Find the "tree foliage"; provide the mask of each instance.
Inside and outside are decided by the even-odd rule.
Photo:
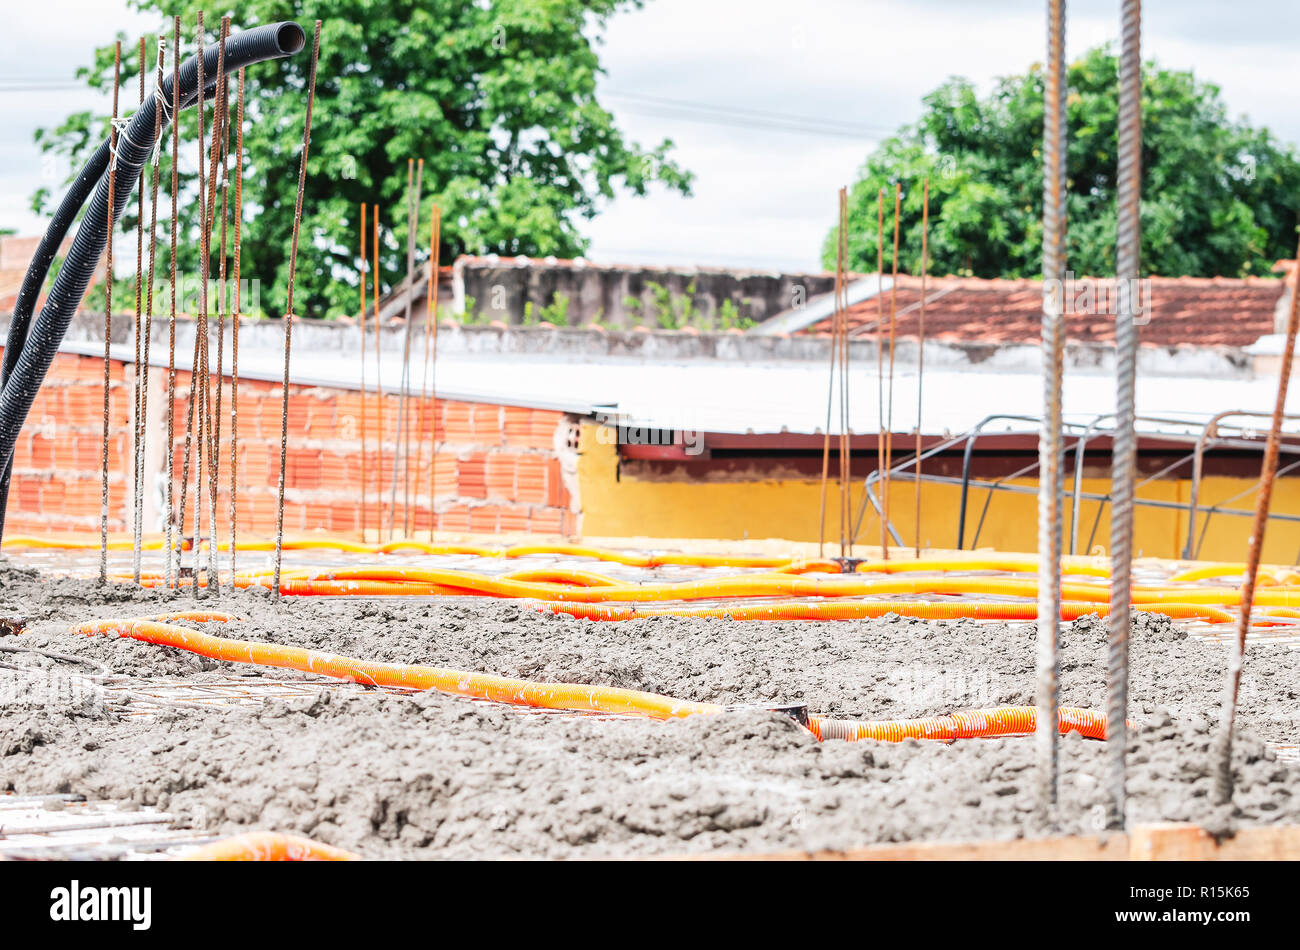
[[[969,80],[952,79],[925,97],[922,118],[885,141],[868,157],[850,194],[850,269],[875,271],[877,260],[878,193],[885,188],[886,268],[890,267],[894,182],[903,184],[900,269],[916,274],[921,266],[922,179],[930,177],[930,272],[987,277],[1029,277],[1041,274],[1043,71],[1038,65],[1025,74],[1002,79],[982,98]],[[1230,119],[1216,86],[1198,81],[1190,72],[1165,70],[1149,63],[1143,68],[1142,269],[1145,274],[1227,276],[1268,273],[1276,260],[1294,256],[1300,201],[1300,162],[1293,148],[1243,120]],[[1113,273],[1116,234],[1117,58],[1106,47],[1094,49],[1068,67],[1067,131],[1068,268],[1080,276]],[[833,227],[821,252],[826,267],[834,267],[836,235]]]
[[[386,288],[405,277],[408,158],[425,159],[417,259],[427,258],[432,205],[442,208],[441,260],[446,263],[459,253],[578,256],[587,248],[579,226],[619,190],[642,196],[654,181],[689,194],[691,176],[672,161],[667,139],[648,149],[627,140],[596,96],[599,36],[610,16],[640,0],[303,0],[247,0],[238,6],[232,30],[292,18],[309,31],[309,49],[288,59],[247,69],[242,276],[260,280],[262,308],[273,314],[283,310],[305,106],[312,21],[320,17],[323,27],[294,306],[304,315],[356,313],[359,203],[378,204],[382,232],[380,273]],[[181,266],[198,267],[198,147],[193,109],[181,124]],[[83,111],[36,135],[44,150],[65,156],[78,169],[107,131],[107,117]],[[136,8],[159,15],[159,30],[170,44],[172,15],[182,15],[182,55],[193,54],[197,13],[201,8],[211,43],[228,4],[187,0],[131,0]],[[112,45],[98,49],[78,75],[94,90],[112,88]],[[123,102],[134,108],[137,95],[136,43],[123,36]],[[169,163],[163,162],[159,212],[161,241],[170,215]],[[43,189],[32,198],[38,212],[49,211],[51,195]],[[147,37],[147,61],[152,74],[156,53],[156,33]],[[212,105],[204,121],[210,134]],[[135,224],[130,209],[123,227]]]

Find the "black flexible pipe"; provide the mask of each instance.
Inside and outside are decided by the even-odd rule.
[[[0,458],[5,462],[0,484],[0,532],[2,536],[14,447],[19,433],[107,243],[109,142],[104,142],[81,171],[55,215],[24,277],[9,329],[0,376]],[[115,169],[113,222],[119,219],[134,191],[140,172],[152,152],[157,97],[149,97],[119,134]],[[224,64],[227,75],[254,63],[291,56],[305,47],[305,32],[298,24],[288,21],[249,29],[227,38]],[[34,324],[30,316],[55,254],[93,186],[94,196],[46,302]],[[180,68],[181,108],[187,108],[199,101],[197,57],[190,57]],[[220,42],[204,48],[204,98],[215,92]],[[172,77],[168,74],[162,84],[161,99],[170,104],[172,97]],[[160,125],[165,131],[171,118],[164,112]]]

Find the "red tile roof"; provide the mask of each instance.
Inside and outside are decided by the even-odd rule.
[[[1283,289],[1283,280],[1268,278],[1155,278],[1141,291],[1148,318],[1139,330],[1141,343],[1154,346],[1193,345],[1245,346],[1274,331],[1275,314]],[[1041,340],[1042,281],[956,278],[929,278],[926,287],[926,335],[928,339],[994,343],[1032,343]],[[1112,342],[1114,338],[1114,310],[1103,305],[1088,313],[1067,313],[1067,337],[1074,342]],[[897,292],[896,334],[916,338],[919,326],[920,278],[899,275]],[[848,308],[850,335],[875,335],[878,323],[878,300],[874,297]],[[828,334],[832,325],[829,317],[800,332]],[[1082,279],[1076,279],[1073,290],[1067,289],[1067,302],[1081,293]],[[887,290],[884,297],[885,326],[889,321],[890,294]]]

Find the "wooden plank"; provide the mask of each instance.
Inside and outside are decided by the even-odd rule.
[[[1136,827],[1130,837],[1130,858],[1134,860],[1300,860],[1300,827],[1292,826],[1242,828],[1230,837],[1217,840],[1206,830],[1195,825],[1169,823]]]
[[[779,861],[1055,860],[1115,861],[1123,860],[1300,860],[1300,826],[1258,827],[1239,829],[1233,836],[1217,840],[1203,828],[1193,824],[1172,822],[1135,826],[1128,835],[1066,836],[971,842],[946,842],[936,841],[889,844],[839,850],[707,854],[678,856],[678,860]]]
[[[881,845],[841,850],[771,852],[767,853],[710,854],[688,856],[695,860],[860,861],[1038,860],[1125,860],[1128,856],[1127,839],[1122,835],[1014,839],[1001,841],[963,842],[921,842]]]

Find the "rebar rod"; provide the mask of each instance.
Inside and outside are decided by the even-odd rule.
[[[917,388],[917,417],[914,455],[915,461],[915,556],[919,558],[921,551],[921,508],[923,393],[926,301],[928,264],[929,190],[930,181],[927,175],[923,185],[922,221],[921,282],[919,310]]]
[[[897,294],[900,236],[901,198],[901,182],[895,182],[895,195],[892,272],[890,298],[888,388],[888,400],[886,411],[884,458],[882,489],[881,493],[882,515],[886,521],[890,520],[890,471],[892,464],[893,394],[894,382],[897,306]],[[889,547],[887,538],[882,551],[882,559],[889,560]]]
[[[291,242],[285,322],[285,335],[279,479],[277,497],[277,520],[272,594],[273,598],[279,599],[283,543],[284,497],[286,477],[291,344],[297,254],[310,139],[321,31],[321,21],[316,19],[308,85],[306,113]]]
[[[430,515],[429,538],[433,542],[437,517],[436,496],[436,470],[438,451],[437,360],[438,308],[438,272],[440,260],[441,220],[441,208],[435,203],[432,208],[431,237],[430,281],[427,294],[428,306],[426,317],[426,348],[430,347],[431,334],[431,354],[428,360],[429,368],[430,390],[431,429],[430,433],[431,451],[429,478],[429,497]]]
[[[1231,800],[1234,786],[1232,759],[1233,736],[1247,636],[1278,462],[1282,428],[1300,318],[1300,246],[1297,250],[1297,284],[1291,289],[1285,341],[1279,375],[1278,389],[1262,465],[1254,520],[1249,542],[1245,573],[1241,594],[1241,613],[1235,637],[1231,642],[1223,704],[1223,717],[1212,747],[1212,773],[1214,777],[1214,798],[1217,804],[1226,804]]]
[[[1108,828],[1123,829],[1125,822],[1128,673],[1136,464],[1135,407],[1136,356],[1138,343],[1134,293],[1137,284],[1140,261],[1141,115],[1140,0],[1122,0],[1119,81],[1118,209],[1116,263],[1118,302],[1116,318],[1116,418],[1112,454],[1111,565],[1112,576],[1107,663],[1107,764],[1105,780]]]
[[[374,307],[374,333],[376,357],[376,380],[377,426],[376,445],[377,451],[375,484],[376,492],[376,541],[381,540],[383,527],[383,471],[384,449],[383,444],[384,422],[384,408],[382,374],[382,358],[380,324],[380,267],[378,205],[372,206],[372,228],[373,284],[372,291]]]
[[[134,535],[138,539],[143,537],[143,502],[146,484],[145,467],[148,432],[148,407],[151,343],[156,267],[157,233],[157,209],[160,169],[162,109],[156,111],[153,141],[156,148],[151,184],[149,236],[149,255],[147,293],[145,305],[142,356],[142,369],[137,371],[140,378],[140,395],[137,414],[137,470],[140,474],[135,500]],[[160,35],[157,39],[156,89],[162,90],[165,64],[165,38]],[[134,581],[139,584],[141,569],[141,545],[138,540],[134,545],[133,572]]]
[[[220,593],[218,526],[217,508],[219,499],[221,454],[220,449],[223,394],[225,326],[229,300],[227,294],[227,265],[229,164],[229,79],[223,67],[220,72],[218,105],[220,132],[220,147],[219,162],[221,178],[220,203],[220,231],[218,275],[217,314],[218,321],[216,383],[211,459],[210,569],[210,582],[215,592]],[[229,37],[230,17],[224,17],[222,24],[222,51]]]
[[[114,216],[109,213],[107,225],[106,262],[105,284],[106,294],[104,340],[103,433],[101,459],[102,471],[101,494],[101,538],[99,580],[100,585],[107,584],[108,520],[109,502],[109,463],[112,305],[113,275],[113,244]],[[116,42],[114,52],[114,71],[110,141],[111,156],[108,172],[108,208],[115,208],[114,186],[116,163],[118,105],[120,78],[121,42]]]
[[[175,552],[174,467],[175,418],[175,360],[177,317],[176,282],[177,278],[179,121],[172,121],[172,149],[170,173],[171,220],[170,228],[169,315],[169,356],[168,363],[166,473],[165,525],[167,554],[165,564],[165,579],[168,589],[176,586],[179,564],[173,564]],[[181,28],[179,16],[174,16],[173,23],[172,115],[177,116],[180,110],[179,77]]]
[[[848,189],[842,187],[840,209],[840,240],[845,271],[840,281],[840,329],[838,346],[840,353],[840,411],[841,415],[840,460],[841,475],[840,484],[840,525],[841,557],[851,557],[853,540],[850,531],[851,509],[851,443],[849,387],[848,298]]]
[[[419,210],[419,193],[422,182],[423,160],[421,159],[415,174],[415,160],[408,160],[407,227],[407,269],[403,358],[400,387],[397,429],[395,436],[394,459],[390,508],[389,540],[395,536],[398,479],[400,467],[404,489],[403,521],[404,533],[409,536],[409,483],[410,427],[407,419],[410,393],[410,364],[412,329],[412,296],[414,288],[414,252]]]
[[[366,377],[366,321],[365,317],[367,305],[366,293],[367,287],[366,268],[367,264],[366,203],[362,202],[360,206],[360,261],[359,276],[360,298],[359,323],[360,329],[360,415],[361,455],[360,460],[361,482],[361,540],[365,544],[368,518],[368,508],[367,485],[368,481],[367,460]]]
[[[138,178],[136,231],[137,235],[137,249],[135,283],[134,356],[134,373],[132,383],[132,557],[133,583],[140,584],[141,524],[136,514],[140,509],[142,478],[142,459],[140,453],[142,422],[140,411],[142,358],[143,269],[145,189],[145,173],[142,167]],[[141,35],[138,44],[138,71],[139,105],[144,106],[146,90],[146,39]],[[155,137],[161,116],[155,113]]]
[[[1048,0],[1047,57],[1044,91],[1043,243],[1042,248],[1043,298],[1042,339],[1043,417],[1039,432],[1038,541],[1037,705],[1039,714],[1036,742],[1039,817],[1045,826],[1054,822],[1059,780],[1058,732],[1047,719],[1058,706],[1060,615],[1060,574],[1062,551],[1061,465],[1062,441],[1062,383],[1065,334],[1064,319],[1064,286],[1066,215],[1066,137],[1065,0]]]
[[[203,268],[202,277],[204,285],[204,357],[203,384],[209,505],[208,588],[215,596],[220,594],[217,517],[219,486],[221,385],[223,330],[226,225],[226,192],[225,163],[227,148],[228,79],[224,65],[230,22],[229,17],[223,17],[220,25],[217,82],[209,157],[210,167],[208,201],[204,239]],[[211,244],[217,210],[218,176],[221,172],[221,234],[217,296],[218,354],[215,400],[212,393],[210,370],[206,288],[211,268]]]
[[[829,349],[828,388],[826,406],[826,420],[823,436],[823,448],[818,529],[819,537],[818,557],[824,557],[825,525],[829,479],[829,461],[831,438],[831,426],[835,387],[835,377],[841,296],[841,285],[843,278],[843,244],[839,234],[843,227],[842,203],[844,191],[842,187],[837,197],[837,242],[836,269],[834,279],[834,306],[832,314],[832,327]]]
[[[231,370],[231,453],[230,476],[230,536],[229,553],[232,581],[236,570],[237,532],[238,442],[238,390],[239,372],[238,365],[241,298],[240,288],[241,270],[242,214],[242,165],[245,81],[244,68],[239,70],[237,114],[235,188],[233,252],[234,256],[232,321],[231,326],[232,359]]]
[[[885,477],[885,425],[884,365],[883,361],[884,347],[884,299],[882,291],[884,252],[884,191],[883,186],[878,193],[878,225],[877,290],[876,294],[877,304],[877,365],[879,429],[880,435],[877,445],[877,472],[881,478]],[[887,558],[888,548],[888,519],[881,508],[880,543],[883,555]]]

